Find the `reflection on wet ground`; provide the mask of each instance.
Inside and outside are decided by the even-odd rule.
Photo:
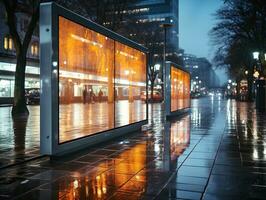
[[[12,119],[11,112],[12,107],[0,107],[0,114],[1,118],[0,123],[0,168],[27,160],[39,156],[39,144],[40,138],[39,140],[40,127],[39,120],[40,116],[39,113],[39,106],[29,106],[30,115],[29,115],[28,119]]]
[[[164,122],[159,104],[151,105],[153,112],[150,112],[149,124],[146,131],[134,133],[87,150],[80,152],[51,161],[47,158],[43,158],[0,171],[0,199],[9,199],[15,197],[19,199],[115,199],[121,200],[126,199],[246,199],[265,199],[266,187],[265,174],[266,170],[265,137],[265,114],[257,113],[252,104],[238,103],[234,101],[203,99],[194,99],[192,103],[191,114],[168,122]]]
[[[115,102],[115,105],[110,103],[104,102],[99,103],[99,102],[87,104],[78,103],[66,104],[60,105],[59,109],[60,115],[59,126],[60,133],[59,137],[60,143],[73,140],[79,138],[101,132],[105,131],[137,122],[147,119],[146,114],[146,104],[140,100],[136,100],[133,102],[129,103],[128,100],[120,100]]]

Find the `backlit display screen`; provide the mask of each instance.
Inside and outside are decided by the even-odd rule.
[[[171,112],[173,112],[181,109],[188,108],[190,105],[190,77],[189,73],[186,72],[173,66],[171,66]]]
[[[70,141],[79,138],[127,125],[147,119],[146,112],[146,103],[141,100],[141,94],[146,91],[146,54],[140,51],[114,40],[74,22],[59,16],[59,143]]]

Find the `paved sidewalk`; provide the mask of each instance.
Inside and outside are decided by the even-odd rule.
[[[206,99],[193,99],[191,114],[169,122],[163,122],[161,110],[158,105],[154,105],[153,112],[150,113],[151,120],[148,131],[137,132],[84,151],[67,156],[57,160],[50,161],[47,157],[3,170],[0,170],[0,199],[98,199],[115,199],[119,200],[144,199],[256,199],[265,199],[266,189],[265,173],[266,169],[265,137],[266,127],[266,115],[257,113],[252,104],[238,103],[233,101]]]

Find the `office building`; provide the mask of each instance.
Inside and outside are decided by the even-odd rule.
[[[184,57],[184,61],[185,69],[187,69],[191,74],[191,79],[192,83],[191,86],[191,90],[196,90],[200,88],[208,89],[216,87],[219,87],[220,83],[219,84],[219,79],[213,68],[211,63],[205,58],[199,58],[194,55],[189,54],[185,54]]]

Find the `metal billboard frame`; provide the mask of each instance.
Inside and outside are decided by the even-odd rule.
[[[53,156],[75,151],[125,134],[131,132],[141,129],[142,126],[148,123],[148,105],[146,101],[146,119],[135,123],[112,129],[93,135],[80,138],[63,143],[59,143],[59,102],[58,98],[59,94],[58,92],[59,68],[59,16],[63,17],[74,22],[116,41],[138,50],[146,54],[146,73],[148,68],[148,58],[149,56],[148,49],[134,42],[87,19],[53,2],[49,2],[47,3],[41,3],[40,10],[40,66],[41,88],[41,95],[40,110],[41,114],[40,137],[40,150],[42,155],[48,155]],[[146,75],[146,92],[148,88],[148,76]]]

